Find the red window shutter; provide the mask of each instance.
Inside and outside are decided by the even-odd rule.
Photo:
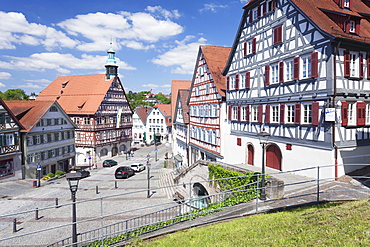
[[[263,108],[263,105],[258,105],[258,117],[257,115],[258,119],[257,118],[258,121],[256,122],[261,123],[262,123]]]
[[[347,51],[345,51],[344,54],[344,75],[345,77],[349,77],[350,75],[350,53]]]
[[[252,53],[256,53],[256,38],[253,38],[252,43]]]
[[[300,59],[299,57],[295,57],[294,60],[294,80],[299,80],[299,59]]]
[[[370,54],[367,54],[366,62],[367,72],[367,78],[370,79]]]
[[[278,43],[282,43],[282,26],[281,26],[279,27],[278,28]]]
[[[250,105],[247,105],[246,108],[246,121],[249,122],[250,122]]]
[[[319,125],[319,102],[313,102],[312,105],[312,125],[316,125],[315,126]]]
[[[357,115],[356,113],[357,117],[357,125],[365,125],[366,121],[365,122],[366,118],[365,114],[366,110],[366,103],[364,102],[357,102]]]
[[[237,146],[241,146],[241,138],[237,138]]]
[[[240,121],[240,117],[241,113],[240,115],[241,110],[241,106],[238,106],[237,111],[237,121]]]
[[[342,102],[341,105],[341,114],[342,122],[342,126],[347,126],[348,124],[348,102]]]
[[[243,52],[244,56],[247,56],[247,42],[244,42],[243,45]]]
[[[270,85],[270,67],[271,66],[267,65],[265,67],[265,85]]]
[[[295,106],[295,124],[300,124],[301,120],[301,103],[296,103]]]
[[[318,52],[315,52],[311,54],[311,77],[316,78],[314,77],[318,77]]]
[[[270,105],[266,105],[265,110],[265,123],[270,123]]]
[[[283,83],[284,81],[284,63],[282,60],[279,64],[279,83]]]
[[[349,8],[351,11],[352,7],[352,1],[354,0],[349,0]],[[343,2],[345,1],[343,0],[342,0]]]
[[[232,120],[232,107],[233,106],[229,105],[228,110],[229,110],[228,115],[228,120]]]
[[[274,28],[273,32],[274,32],[273,36],[274,40],[273,42],[274,44],[278,44],[282,42],[282,26],[280,26],[275,28]]]
[[[284,124],[285,114],[285,104],[280,104],[280,124]]]
[[[363,59],[363,55],[361,52],[359,55],[359,76],[360,78],[364,78],[364,72]]]
[[[263,4],[263,14],[264,16],[267,12],[267,6],[265,1]]]
[[[344,0],[340,0],[340,7],[343,8],[344,8]]]
[[[361,24],[360,26],[360,20],[356,20],[355,29],[355,33],[358,35],[360,35],[360,28]]]
[[[228,75],[226,78],[226,82],[227,86],[226,84],[227,90],[229,90],[230,84],[230,78]]]
[[[258,8],[258,18],[262,17],[261,16],[261,5],[259,5]]]
[[[245,82],[246,88],[246,89],[250,89],[250,72],[246,72],[246,78],[245,76],[246,80],[246,84]]]
[[[239,74],[236,74],[235,79],[235,88],[236,90],[239,89]]]
[[[273,0],[273,9],[275,10],[277,6],[277,1],[275,0]]]

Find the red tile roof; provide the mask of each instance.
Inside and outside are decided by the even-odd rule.
[[[15,101],[5,101],[6,104],[23,126],[25,129],[24,133],[25,132],[29,132],[36,124],[45,114],[54,103],[57,104],[55,101],[23,101],[17,100]]]
[[[185,124],[189,124],[190,123],[189,106],[187,103],[187,100],[191,92],[190,89],[180,89],[178,93],[179,95],[179,100],[181,103],[183,115],[183,120]]]
[[[222,75],[222,72],[227,62],[229,55],[230,55],[231,47],[224,47],[207,45],[203,45],[199,47],[199,52],[202,52],[204,56],[207,65],[209,69],[219,94],[223,97],[225,97],[226,83],[225,76]]]
[[[157,104],[153,106],[156,107],[157,107],[165,117],[167,126],[171,126],[172,124],[171,111],[171,104]],[[171,123],[169,120],[171,118]]]
[[[109,80],[105,80],[105,74],[99,74],[97,75],[64,76],[58,77],[42,91],[41,91],[36,100],[36,101],[45,100],[57,100],[67,114],[95,114],[99,107],[112,83],[113,79]]]
[[[3,101],[0,97],[0,103],[12,118],[17,125],[19,126],[20,130],[24,129],[23,125],[20,122],[16,117],[15,114],[14,114],[6,103],[7,102]]]
[[[180,89],[189,89],[191,86],[192,81],[180,80],[172,80],[171,95],[171,116],[173,120],[174,118],[174,117],[176,105],[178,93],[179,88]]]
[[[136,111],[138,115],[141,119],[144,125],[145,124],[146,124],[147,117],[150,112],[152,108],[153,107],[140,107],[139,109],[139,107],[134,110]]]

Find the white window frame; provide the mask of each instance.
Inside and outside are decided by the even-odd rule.
[[[366,125],[369,125],[370,123],[370,104],[366,104]]]
[[[246,41],[246,54],[247,56],[253,54],[253,39]]]
[[[311,55],[306,55],[301,57],[301,75],[301,79],[306,79],[311,77]]]
[[[280,108],[279,105],[271,105],[270,110],[271,112],[270,117],[271,115],[270,119],[270,122],[273,123],[279,123]]]
[[[247,106],[241,106],[241,110],[240,112],[241,116],[240,117],[240,121],[247,121]]]
[[[232,120],[238,120],[238,106],[232,106],[232,117],[231,115]]]
[[[287,81],[293,81],[294,77],[294,64],[293,60],[287,60],[285,63],[285,76],[284,80]]]
[[[89,117],[84,117],[84,124],[87,125],[91,125],[91,122]]]
[[[235,74],[234,76],[230,76],[230,83],[229,81],[230,85],[228,86],[230,86],[230,90],[235,90],[236,86],[236,81]]]
[[[246,77],[245,73],[244,73],[240,75],[241,79],[239,87],[239,89],[245,89],[246,87]]]
[[[343,4],[344,8],[349,8],[350,6],[350,0],[342,0],[345,2]]]
[[[355,52],[350,52],[350,77],[359,77],[359,53]]]
[[[349,102],[348,105],[348,125],[356,125],[356,103],[354,102]]]
[[[278,63],[277,63],[270,65],[271,69],[271,72],[270,70],[271,76],[271,84],[278,84],[279,82],[279,67]]]
[[[257,7],[253,9],[252,10],[252,21],[254,21],[258,19],[258,12],[259,8]]]
[[[285,109],[285,123],[290,124],[294,124],[295,120],[295,105],[293,104],[287,104]]]
[[[267,7],[267,12],[271,12],[273,9],[273,2],[274,1],[270,0],[266,2],[266,7],[267,5],[266,9]]]
[[[302,110],[303,112],[301,122],[303,124],[311,124],[312,122],[312,105],[310,104],[302,104]]]
[[[207,84],[205,86],[205,94],[208,95],[209,95],[210,91],[210,86],[211,85]]]
[[[252,106],[251,107],[251,122],[258,122],[258,105],[254,105]]]
[[[349,23],[349,32],[351,33],[355,33],[356,31],[356,22],[354,20],[350,20]]]

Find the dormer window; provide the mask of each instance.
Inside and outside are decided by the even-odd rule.
[[[343,7],[346,8],[350,8],[350,0],[343,0]]]
[[[351,33],[355,33],[356,31],[356,22],[352,20],[350,20],[349,23],[349,32]]]

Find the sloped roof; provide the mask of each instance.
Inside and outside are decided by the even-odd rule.
[[[7,102],[3,101],[0,97],[0,103],[12,118],[17,125],[19,126],[20,130],[24,129],[24,127],[16,117],[15,114],[14,114],[6,103]]]
[[[139,117],[142,121],[145,126],[147,118],[147,117],[150,112],[152,108],[153,107],[148,107],[144,106],[146,107],[139,107],[135,109],[136,112]]]
[[[351,10],[343,9],[338,6],[333,0],[291,0],[295,5],[323,31],[335,38],[345,39],[353,41],[363,42],[369,44],[370,44],[370,23],[368,19],[370,14],[370,10],[369,6],[364,3],[364,1],[358,0],[353,0],[351,4]],[[325,12],[332,12],[347,16],[362,17],[360,24],[360,36],[347,33],[325,14]],[[260,0],[251,0],[242,8],[249,9],[255,7],[253,6],[262,1]]]
[[[165,117],[167,126],[171,126],[172,124],[172,119],[170,123],[169,120],[171,117],[171,104],[157,104],[153,106],[156,107],[157,107]]]
[[[190,123],[189,106],[187,103],[187,100],[191,92],[190,89],[180,89],[178,92],[178,100],[181,104],[183,117],[183,120],[185,124],[189,124]]]
[[[109,89],[114,78],[110,80],[105,80],[105,74],[98,74],[96,75],[63,76],[58,77],[43,90],[42,90],[35,101],[46,100],[57,100],[67,114],[95,114]]]
[[[23,126],[25,128],[25,132],[29,132],[44,115],[55,102],[56,101],[23,101],[18,100],[14,101],[5,101],[6,104],[16,117]]]
[[[185,80],[172,80],[171,91],[171,116],[173,120],[174,118],[176,105],[178,94],[178,90],[181,89],[189,89],[191,86],[192,82],[190,79],[189,81]]]

